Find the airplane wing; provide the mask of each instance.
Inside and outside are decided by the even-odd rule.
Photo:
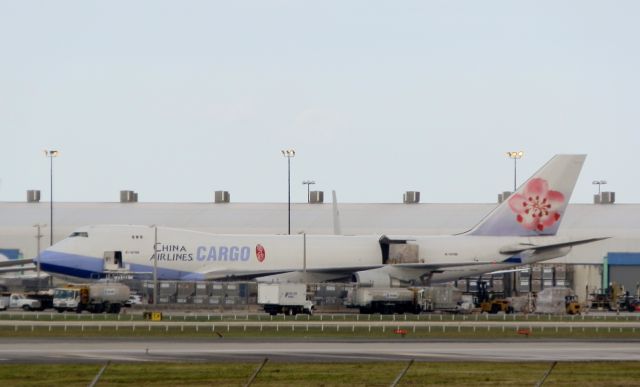
[[[483,276],[488,276],[501,274],[518,272],[525,273],[529,272],[530,268],[526,267],[528,268],[520,268],[503,270],[499,270],[483,274]]]
[[[231,278],[236,279],[257,279],[261,281],[269,281],[278,282],[287,281],[291,282],[300,278],[304,275],[303,271],[298,269],[282,270],[254,270],[239,271],[236,269],[217,268],[211,269],[205,269],[198,272],[185,276],[184,279],[194,279],[197,277],[207,280],[227,279]],[[380,267],[380,264],[375,266],[350,267],[336,268],[306,269],[307,280],[320,282],[333,279],[349,277],[353,272],[367,269]]]
[[[309,282],[320,282],[337,279],[348,278],[355,272],[376,269],[383,267],[387,267],[400,272],[405,271],[413,273],[416,272],[435,272],[450,267],[458,267],[496,264],[493,262],[482,263],[476,262],[458,262],[449,264],[435,263],[431,264],[423,263],[407,263],[403,264],[375,265],[333,268],[311,268],[307,269],[305,274],[302,270],[297,269],[274,271],[239,271],[236,269],[229,269],[217,268],[210,270],[203,270],[197,273],[185,276],[184,279],[195,279],[196,276],[207,280],[226,279],[232,278],[237,279],[256,279],[263,282],[293,282],[305,279]]]
[[[547,250],[556,249],[590,243],[602,240],[608,239],[611,237],[592,237],[594,238],[561,240],[561,241],[556,240],[555,242],[542,244],[524,243],[506,246],[501,249],[499,253],[506,254],[516,254],[531,250],[538,254]]]
[[[0,274],[11,273],[17,272],[21,272],[36,271],[37,270],[34,265],[30,267],[12,267],[0,268]]]
[[[0,268],[10,267],[27,265],[29,264],[33,264],[34,259],[20,259],[18,260],[12,260],[0,261]]]

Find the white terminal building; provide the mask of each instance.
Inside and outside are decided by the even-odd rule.
[[[581,299],[612,282],[620,283],[632,294],[637,293],[640,280],[640,204],[616,204],[613,192],[603,192],[595,196],[593,204],[569,204],[558,234],[602,236],[611,238],[598,242],[574,247],[567,256],[546,262],[528,272],[506,277],[496,282],[496,286],[509,288],[519,293],[539,290],[547,286],[571,286]],[[138,202],[136,192],[121,190],[119,202],[54,202],[53,242],[62,240],[80,226],[100,224],[127,224],[164,226],[218,234],[287,234],[288,203],[232,203],[227,192],[217,191],[211,203],[152,203]],[[406,192],[403,202],[378,204],[338,203],[340,228],[343,234],[392,236],[454,234],[469,230],[495,207],[497,203],[475,204],[453,204],[419,203],[419,192]],[[0,202],[0,253],[10,259],[34,257],[50,244],[50,203],[39,200],[39,191],[29,191],[25,202]],[[291,234],[334,234],[334,213],[332,203],[324,203],[322,192],[314,191],[311,196],[311,203],[291,203]],[[473,288],[475,279],[471,279],[455,283],[462,290]]]

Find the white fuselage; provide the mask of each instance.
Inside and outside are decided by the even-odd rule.
[[[195,280],[241,276],[254,276],[305,270],[364,270],[385,265],[379,235],[361,236],[314,235],[217,235],[178,229],[148,227],[144,226],[88,226],[48,249],[39,258],[44,269],[57,274],[88,278],[99,278],[106,273],[128,273],[141,278],[150,278],[156,264],[158,279],[176,279]],[[417,264],[444,265],[448,270],[436,272],[433,278],[443,281],[465,276],[489,272],[515,266],[522,263],[502,263],[510,255],[500,254],[500,248],[506,245],[522,242],[529,242],[536,238],[463,236],[440,236],[400,237],[408,243],[417,245]],[[462,266],[456,268],[450,266],[457,263]],[[154,260],[154,246],[157,253]]]

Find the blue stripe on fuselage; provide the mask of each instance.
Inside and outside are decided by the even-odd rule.
[[[35,260],[40,262],[40,266],[42,270],[49,273],[89,279],[96,279],[105,278],[104,265],[104,259],[55,251],[44,250]],[[180,280],[186,277],[190,280],[198,280],[204,278],[202,274],[158,267],[157,270],[158,279],[163,280]],[[133,278],[140,279],[148,279],[152,277],[153,266],[149,265],[133,264],[129,264],[129,271],[140,274],[133,274]]]

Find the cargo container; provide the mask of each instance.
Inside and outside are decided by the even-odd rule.
[[[198,297],[204,297],[209,295],[209,284],[205,283],[197,283],[195,289],[195,296]]]

